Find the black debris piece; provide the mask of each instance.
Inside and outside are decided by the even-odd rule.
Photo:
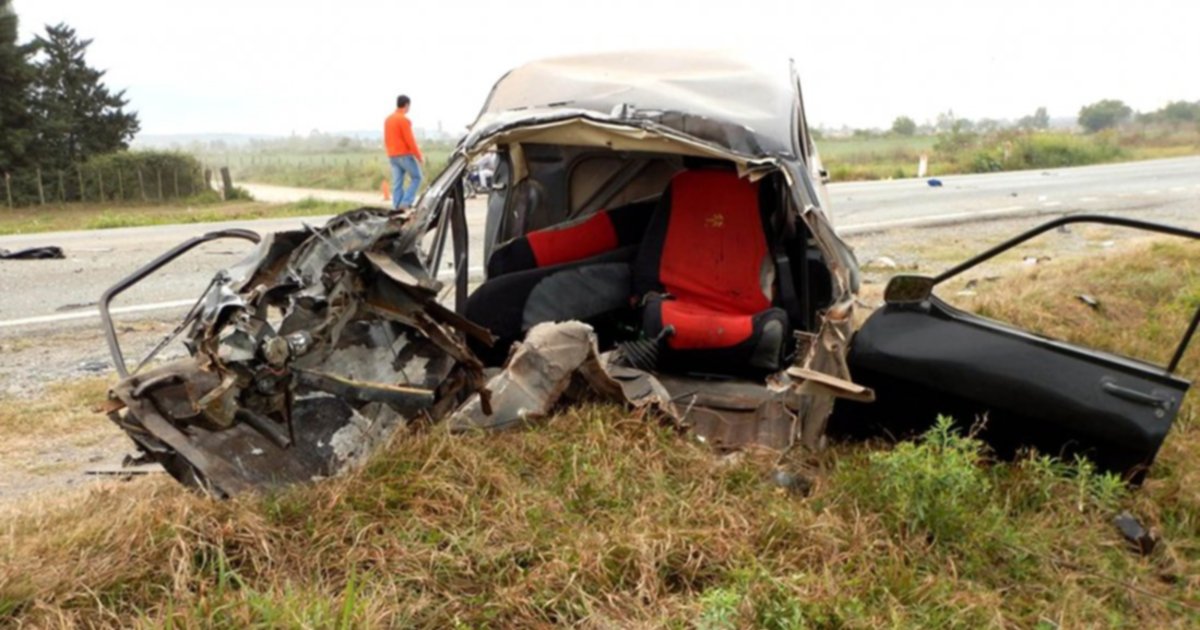
[[[46,246],[44,247],[34,247],[12,251],[4,249],[0,249],[0,259],[7,260],[31,260],[54,259],[64,259],[65,255],[61,247],[55,246]]]
[[[1137,518],[1128,511],[1124,511],[1114,518],[1114,523],[1126,541],[1136,551],[1142,555],[1148,555],[1153,551],[1159,539],[1141,524]]]

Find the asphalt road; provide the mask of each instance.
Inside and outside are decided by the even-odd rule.
[[[1086,212],[1133,214],[1148,209],[1173,208],[1171,217],[1193,225],[1200,219],[1200,157],[1036,171],[940,177],[942,187],[932,187],[923,179],[831,184],[828,188],[833,222],[853,246],[855,234],[886,229],[1045,213]],[[55,244],[67,251],[65,261],[0,261],[0,283],[5,299],[0,301],[0,333],[20,333],[75,323],[94,325],[95,302],[102,291],[140,265],[187,238],[223,227],[241,227],[263,232],[294,228],[304,223],[319,225],[327,216],[302,219],[281,219],[37,234],[25,236],[0,236],[0,248],[9,249]],[[233,264],[250,249],[247,243],[229,240],[202,246],[120,297],[117,313],[179,309],[197,296],[216,270]],[[321,191],[246,184],[259,200],[288,201],[310,196],[379,204],[379,196],[369,193]],[[469,201],[468,214],[472,238],[471,266],[479,266],[483,220],[483,199]]]

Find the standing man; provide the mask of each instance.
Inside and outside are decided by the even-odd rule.
[[[412,132],[412,124],[407,115],[411,101],[407,95],[397,96],[396,109],[385,121],[384,129],[385,145],[391,168],[393,188],[392,196],[394,209],[409,209],[414,202],[422,179],[421,165],[425,162]],[[409,179],[408,188],[403,187],[405,174]]]

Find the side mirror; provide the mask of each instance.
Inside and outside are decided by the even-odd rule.
[[[897,275],[890,279],[885,289],[884,299],[887,304],[917,304],[925,301],[931,296],[935,283],[933,278],[924,276],[910,275]]]

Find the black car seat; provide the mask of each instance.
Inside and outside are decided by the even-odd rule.
[[[761,182],[752,182],[728,168],[702,168],[680,172],[672,180],[659,203],[642,240],[634,266],[634,291],[644,305],[643,328],[647,337],[660,339],[659,367],[666,370],[734,374],[779,370],[789,330],[788,312],[773,306],[776,270],[767,229],[775,199]]]
[[[466,307],[467,318],[491,330],[498,340],[492,348],[472,347],[486,364],[500,364],[507,355],[510,346],[537,323],[575,319],[597,323],[596,319],[618,311],[631,311],[632,280],[631,267],[640,240],[655,209],[655,201],[649,201],[597,212],[583,219],[528,233],[497,248],[487,263],[488,279],[469,296]]]

